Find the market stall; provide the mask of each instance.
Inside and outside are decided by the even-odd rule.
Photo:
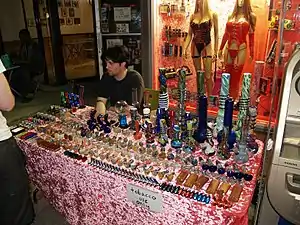
[[[133,101],[133,105],[129,107],[124,101],[119,101],[115,107],[116,111],[110,111],[105,115],[96,116],[94,108],[81,106],[78,96],[71,93],[62,93],[62,106],[51,106],[47,112],[41,112],[23,121],[18,125],[26,130],[15,134],[19,145],[27,155],[29,175],[33,181],[43,192],[56,209],[64,215],[70,224],[217,224],[248,224],[248,212],[261,166],[263,147],[263,143],[255,137],[255,114],[249,103],[250,74],[244,74],[243,83],[243,93],[237,124],[233,124],[233,100],[228,97],[229,74],[223,74],[220,98],[220,107],[216,123],[207,120],[207,106],[208,102],[203,90],[203,73],[198,73],[198,116],[194,117],[185,110],[185,93],[184,88],[186,72],[183,68],[179,73],[179,103],[176,111],[168,110],[168,101],[165,72],[162,68],[160,76],[160,86],[159,107],[155,114],[151,113],[147,95],[140,115],[138,114],[137,103]]]

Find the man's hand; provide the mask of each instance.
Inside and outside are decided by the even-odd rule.
[[[103,98],[99,98],[98,96],[97,100],[95,110],[96,108],[96,112],[95,117],[97,118],[99,114],[105,115],[106,113],[106,108],[105,104],[107,100]]]

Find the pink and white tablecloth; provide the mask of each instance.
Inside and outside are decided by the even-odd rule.
[[[65,216],[66,220],[72,225],[199,225],[203,224],[210,225],[231,225],[229,224],[239,225],[248,224],[248,209],[253,195],[261,160],[261,154],[258,154],[250,161],[254,178],[251,183],[244,187],[240,201],[231,208],[226,210],[209,204],[208,205],[167,192],[162,192],[163,202],[163,211],[160,213],[154,213],[133,204],[127,199],[126,188],[126,183],[131,183],[146,188],[151,191],[160,192],[157,188],[148,186],[114,174],[107,172],[70,158],[66,156],[61,152],[52,152],[39,147],[34,143],[22,140],[17,140],[19,145],[27,156],[27,166],[30,177],[35,184],[43,191],[45,196],[56,209]]]

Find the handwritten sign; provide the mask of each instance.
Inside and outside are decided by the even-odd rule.
[[[119,21],[131,21],[131,7],[114,7],[114,21],[118,22]]]
[[[154,192],[138,186],[131,184],[127,184],[127,198],[136,205],[142,207],[143,207],[153,212],[162,212],[162,196],[160,193]]]

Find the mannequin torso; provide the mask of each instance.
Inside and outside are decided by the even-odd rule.
[[[228,46],[228,49],[237,49],[235,50],[246,48],[247,43],[247,40],[246,40],[250,27],[249,23],[244,19],[239,19],[241,20],[231,20],[227,22],[226,27],[226,32],[230,33],[229,34]]]
[[[191,55],[193,59],[194,66],[196,71],[204,70],[205,74],[205,80],[207,97],[211,95],[213,86],[212,65],[213,60],[215,60],[218,48],[218,38],[219,40],[218,31],[218,17],[216,13],[210,10],[207,0],[197,0],[196,3],[195,13],[191,16],[189,26],[189,30],[188,35],[185,40],[183,48],[183,53],[184,57],[187,57],[187,50],[191,43]],[[210,34],[213,28],[213,36]],[[214,45],[212,45],[212,37],[213,39]]]
[[[193,36],[191,49],[192,57],[207,56],[212,56],[211,37],[212,19],[207,16],[205,17],[201,17],[201,15],[197,13],[192,15],[190,25],[191,31],[192,29]]]

